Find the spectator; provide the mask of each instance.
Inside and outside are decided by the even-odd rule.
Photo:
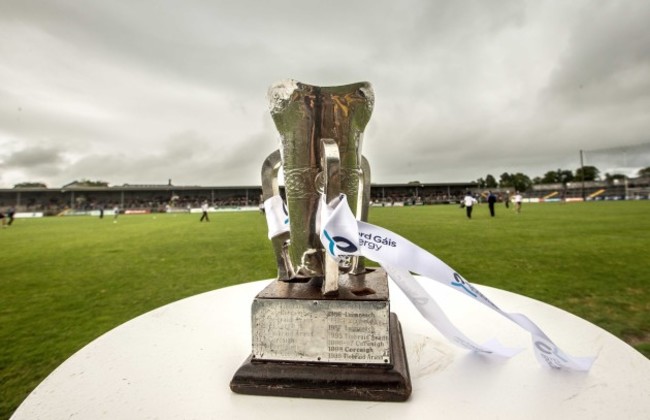
[[[7,225],[11,226],[14,220],[15,210],[13,207],[10,207],[7,211]]]
[[[468,219],[471,219],[472,215],[473,205],[477,203],[477,200],[473,197],[469,191],[468,191],[463,199],[462,203],[466,210],[466,214]]]
[[[514,197],[515,207],[515,211],[518,213],[520,213],[523,199],[521,194],[517,191],[516,192]]]
[[[204,201],[201,207],[202,211],[202,215],[200,221],[201,222],[203,222],[204,218],[208,223],[210,221],[208,215],[208,211],[209,207],[207,201]]]
[[[491,191],[489,191],[487,200],[491,217],[495,217],[495,204],[497,200],[496,195]]]

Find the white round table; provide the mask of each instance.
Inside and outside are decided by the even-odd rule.
[[[540,366],[535,359],[529,333],[503,317],[450,288],[424,278],[417,278],[441,305],[451,320],[477,343],[496,336],[505,345],[526,349],[509,360],[487,358],[459,348],[450,343],[423,319],[398,288],[391,286],[391,311],[397,314],[402,325],[413,387],[410,400],[398,403],[326,400],[243,395],[230,392],[229,383],[234,373],[251,351],[250,309],[253,298],[270,280],[265,280],[207,292],[162,307],[131,320],[93,341],[64,362],[35,389],[14,413],[11,419],[245,419],[284,420],[291,418],[340,420],[347,419],[457,419],[516,419],[646,419],[650,418],[650,361],[627,344],[600,328],[567,312],[535,300],[494,288],[476,286],[506,312],[520,312],[532,319],[566,352],[575,356],[597,355],[597,359],[588,373],[558,371]]]

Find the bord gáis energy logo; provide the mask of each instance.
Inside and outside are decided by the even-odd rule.
[[[289,225],[289,216],[288,209],[286,205],[283,200],[282,205],[282,210],[285,216],[284,221],[284,225]]]
[[[536,339],[534,342],[535,347],[539,350],[541,356],[546,362],[550,367],[557,369],[561,368],[563,364],[569,361],[561,355],[559,349],[555,345],[545,342],[540,339]]]
[[[388,236],[383,234],[369,233],[365,233],[360,231],[359,234],[359,245],[372,251],[378,251],[385,247],[397,248],[397,242],[393,239]]]
[[[451,285],[455,287],[462,288],[466,293],[475,298],[477,297],[477,293],[475,293],[475,289],[457,273],[453,273],[453,275],[456,281],[451,281]]]
[[[358,251],[358,248],[353,242],[346,238],[341,236],[337,236],[331,237],[329,233],[325,230],[323,230],[323,233],[328,242],[328,250],[331,255],[336,255],[334,251],[335,246],[339,250],[345,253],[352,254]]]

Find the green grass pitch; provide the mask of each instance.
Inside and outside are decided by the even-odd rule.
[[[35,386],[70,355],[100,335],[126,321],[155,308],[194,294],[248,281],[274,277],[276,270],[264,217],[257,212],[211,213],[211,223],[199,223],[199,214],[121,215],[116,224],[111,217],[64,217],[37,219],[17,219],[12,227],[0,230],[0,343],[2,347],[0,354],[0,418],[7,418]],[[650,249],[650,201],[524,204],[521,215],[499,204],[495,219],[489,216],[487,205],[478,205],[471,221],[457,205],[371,209],[370,221],[404,236],[445,261],[469,281],[511,291],[555,305],[588,320],[613,333],[650,357],[650,304],[647,254]]]

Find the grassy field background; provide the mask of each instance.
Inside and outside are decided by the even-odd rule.
[[[12,227],[0,230],[0,345],[0,418],[8,418],[32,389],[66,358],[103,333],[142,313],[191,295],[239,283],[273,277],[276,270],[263,216],[256,212],[211,214],[211,223],[199,223],[199,214],[121,216],[115,224],[111,218],[73,217],[16,220]],[[473,220],[467,220],[458,206],[437,206],[371,209],[370,221],[402,235],[441,258],[471,282],[500,288],[541,300],[574,313],[615,334],[650,358],[650,299],[647,255],[650,248],[650,201],[525,204],[520,215],[500,204],[495,218],[490,218],[486,204],[476,207]]]

